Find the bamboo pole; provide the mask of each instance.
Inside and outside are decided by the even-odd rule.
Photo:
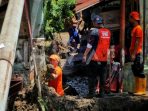
[[[1,33],[0,40],[0,44],[3,44],[3,47],[0,47],[0,111],[5,111],[7,106],[7,101],[9,89],[11,78],[12,70],[12,66],[14,62],[16,49],[18,38],[21,21],[23,11],[24,1],[25,0],[9,0],[9,2],[5,17],[2,28]]]

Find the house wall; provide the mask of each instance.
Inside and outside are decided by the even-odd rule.
[[[40,32],[43,21],[43,0],[30,0],[30,11],[31,23],[33,38],[39,37],[40,36]]]
[[[91,17],[92,19],[94,15],[99,15],[104,19],[104,23],[105,27],[111,29],[111,30],[115,30],[120,28],[120,6],[119,8],[120,4],[120,1],[114,1],[112,2],[111,2],[107,4],[102,5],[98,5],[93,8],[92,7],[92,12]]]

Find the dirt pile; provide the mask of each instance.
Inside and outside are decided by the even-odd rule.
[[[24,89],[17,94],[10,97],[9,98],[7,111],[40,111],[40,109],[37,96],[37,90],[38,89],[34,88],[28,91],[25,89]]]
[[[47,108],[49,108],[56,111],[147,111],[148,105],[148,97],[140,96],[129,96],[129,95],[125,93],[121,94],[115,94],[111,96],[107,96],[104,98],[98,98],[94,97],[90,99],[87,99],[82,97],[76,96],[72,96],[66,95],[62,97],[60,97],[56,96],[53,92],[49,91],[49,87],[48,89],[45,85],[44,90],[44,101],[46,98],[47,104],[51,105]]]

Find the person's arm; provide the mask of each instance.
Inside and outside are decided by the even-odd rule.
[[[56,70],[52,73],[51,74],[50,78],[54,80],[55,79],[60,75],[62,74],[62,70],[60,68],[56,68],[58,69],[54,69]]]
[[[77,18],[73,17],[72,19],[72,23],[75,24],[77,24],[79,21],[75,19]]]
[[[88,43],[87,46],[87,47],[84,53],[83,58],[83,62],[87,62],[86,61],[87,56],[90,51],[92,47],[92,45]]]
[[[52,80],[57,78],[58,76],[57,72],[52,64],[47,64],[48,72],[49,72],[47,76],[50,76],[48,77]]]
[[[143,32],[141,28],[138,28],[135,33],[136,35],[136,39],[133,49],[131,49],[131,56],[132,60],[135,60],[135,58],[138,48],[139,43],[140,45],[140,39],[143,35]]]
[[[138,37],[136,37],[135,47],[134,47],[133,51],[130,52],[132,52],[131,55],[132,60],[136,59],[135,58],[135,56],[137,52],[139,43],[140,43],[140,38]]]
[[[56,79],[58,76],[59,75],[55,73],[51,73],[50,78],[52,79]]]
[[[88,55],[90,51],[93,46],[96,39],[95,40],[96,36],[98,37],[99,36],[98,33],[98,29],[94,29],[90,34],[90,36],[89,40],[87,44],[87,47],[84,53],[83,58],[83,62],[86,62],[87,55]]]

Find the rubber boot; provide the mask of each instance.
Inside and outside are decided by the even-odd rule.
[[[103,98],[104,98],[105,94],[105,92],[103,88],[102,89],[101,87],[100,92],[98,96],[98,97]]]
[[[145,95],[146,93],[146,78],[143,78],[135,77],[135,91],[134,95]]]
[[[137,93],[139,90],[139,81],[138,77],[135,77],[135,86],[134,93]]]

